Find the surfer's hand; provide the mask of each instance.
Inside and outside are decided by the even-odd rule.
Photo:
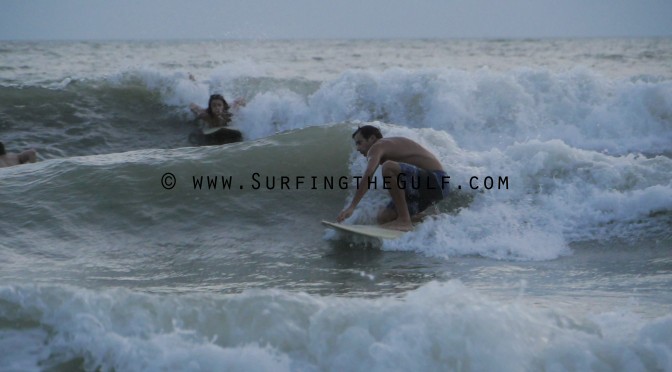
[[[190,109],[194,114],[199,115],[203,112],[203,109],[201,107],[194,103],[191,103],[189,106]]]
[[[240,97],[234,100],[232,104],[232,109],[237,109],[237,108],[246,106],[246,101],[244,98]]]
[[[336,219],[338,221],[336,222],[341,222],[352,215],[354,208],[348,207],[341,212]]]

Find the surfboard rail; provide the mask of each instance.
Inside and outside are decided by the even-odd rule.
[[[388,229],[379,226],[367,225],[348,225],[322,220],[322,224],[337,230],[359,235],[381,239],[396,239],[408,232],[403,231]]]

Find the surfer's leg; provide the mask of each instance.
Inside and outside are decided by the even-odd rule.
[[[413,223],[418,223],[423,222],[426,217],[438,215],[441,213],[435,203],[429,206],[429,207],[422,211],[416,214],[411,216],[411,219]]]
[[[387,228],[405,231],[408,231],[412,229],[412,225],[406,197],[406,189],[400,187],[398,180],[402,170],[400,163],[392,161],[386,161],[382,166],[382,174],[384,178],[391,181],[385,185],[388,187],[394,204],[397,215],[395,219],[382,225]],[[406,175],[407,177],[412,175]]]
[[[422,169],[420,169],[418,173],[419,184],[418,201],[418,214],[411,214],[411,218],[413,222],[420,222],[425,218],[432,215],[438,215],[439,213],[436,203],[442,200],[447,192],[441,188],[441,185],[437,182],[441,177],[445,176],[445,172],[441,171],[432,172]]]
[[[384,224],[393,221],[397,218],[397,213],[395,209],[394,208],[394,203],[389,203],[388,206],[380,211],[377,216],[377,220],[378,224]]]

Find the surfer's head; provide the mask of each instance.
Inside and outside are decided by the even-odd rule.
[[[362,135],[363,138],[368,140],[371,136],[375,136],[377,140],[383,137],[379,129],[380,128],[375,127],[371,125],[363,125],[365,126],[358,127],[356,131],[352,134],[352,138],[354,139],[358,133]]]
[[[6,155],[6,151],[3,143],[1,141],[0,144],[0,156],[5,155]]]
[[[229,106],[223,96],[219,94],[214,94],[209,97],[208,107],[207,111],[210,116],[220,115],[225,112],[229,111]]]
[[[360,127],[353,133],[352,137],[355,142],[356,147],[358,152],[365,156],[366,156],[371,146],[379,139],[383,137],[379,129],[376,127],[370,125],[367,125]]]

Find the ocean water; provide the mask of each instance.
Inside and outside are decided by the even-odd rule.
[[[0,371],[589,371],[672,371],[672,39],[482,40],[93,42],[0,42],[0,139],[10,152],[35,147],[39,163],[0,169]],[[440,213],[398,240],[382,242],[342,235],[321,226],[320,219],[333,220],[354,194],[353,177],[362,173],[365,159],[354,150],[350,134],[361,124],[379,125],[385,136],[407,136],[435,152],[450,176],[451,195],[437,206]],[[246,141],[222,146],[193,147],[186,138],[197,126],[186,106],[192,101],[204,106],[212,92],[248,101],[233,119]],[[376,208],[389,201],[381,186],[369,192],[348,223],[373,223]]]

